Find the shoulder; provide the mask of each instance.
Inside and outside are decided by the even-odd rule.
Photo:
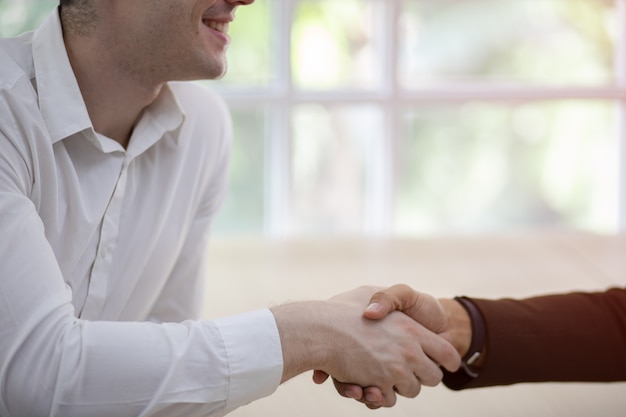
[[[37,92],[30,75],[26,72],[14,61],[7,58],[5,51],[0,49],[0,82],[0,131],[4,131],[5,134],[12,130],[16,132],[22,131],[24,132],[36,130],[42,120],[39,105]]]
[[[32,118],[38,114],[38,98],[34,85],[31,81],[34,77],[34,69],[31,50],[31,34],[25,34],[18,38],[10,38],[0,39],[0,85],[0,119],[3,125],[18,123],[24,117]]]
[[[7,89],[12,89],[22,78],[31,79],[34,75],[34,69],[31,44],[32,40],[32,33],[28,33],[16,38],[6,38],[0,39],[0,61],[3,65],[0,65],[0,88]]]
[[[225,101],[217,94],[205,86],[191,82],[176,82],[168,84],[184,115],[184,120],[179,136],[180,148],[186,159],[185,166],[190,170],[194,170],[198,178],[199,189],[204,190],[202,207],[212,212],[218,207],[224,193],[233,137],[233,132],[230,114]]]
[[[51,149],[50,141],[44,139],[48,137],[46,132],[38,105],[37,96],[29,78],[25,74],[13,71],[9,72],[7,77],[5,65],[0,65],[0,119],[0,176],[3,180],[1,185],[6,190],[10,183],[19,184],[19,189],[26,195],[33,181],[36,168],[35,162],[45,159],[44,154],[48,154]],[[0,51],[0,62],[4,63],[2,53]]]
[[[179,103],[184,113],[188,116],[196,117],[200,116],[202,120],[210,119],[214,120],[216,119],[220,120],[230,119],[230,114],[227,106],[223,98],[207,87],[194,82],[173,82],[169,84],[172,91]]]
[[[233,132],[231,117],[225,101],[217,94],[206,87],[192,82],[177,82],[168,84],[185,116],[181,136],[182,140],[200,152],[203,148],[210,154],[215,155],[218,148],[217,154],[227,153],[231,145]]]
[[[32,58],[31,34],[25,34],[18,38],[0,39],[0,150],[3,169],[13,170],[21,178],[31,178],[24,184],[32,182],[33,173],[36,169],[36,161],[42,162],[52,151],[52,147],[47,129],[40,110],[37,92],[34,81],[34,70]]]
[[[185,144],[195,155],[190,157],[210,158],[199,165],[206,166],[220,166],[223,159],[228,159],[232,145],[233,135],[232,122],[228,108],[223,98],[205,86],[192,82],[175,82],[169,84],[170,89],[177,101],[184,115],[184,121],[179,136],[181,144]]]

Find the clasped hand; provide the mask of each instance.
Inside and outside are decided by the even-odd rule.
[[[384,290],[373,287],[364,287],[333,297],[332,301],[359,305],[363,310],[363,318],[379,325],[383,325],[385,331],[381,333],[379,338],[371,340],[371,350],[376,356],[378,364],[385,364],[388,368],[382,370],[378,369],[380,380],[376,384],[364,386],[353,380],[343,379],[337,375],[331,375],[336,389],[340,395],[357,400],[372,409],[394,406],[396,402],[396,394],[410,398],[417,397],[422,386],[437,386],[443,378],[441,366],[450,371],[455,371],[460,367],[461,358],[457,351],[445,338],[448,326],[446,312],[442,305],[432,296],[417,292],[405,285],[397,285]],[[318,384],[324,383],[330,376],[324,371],[316,370],[313,375],[313,381]],[[350,369],[344,375],[350,375]]]

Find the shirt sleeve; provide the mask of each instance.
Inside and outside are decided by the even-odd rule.
[[[45,237],[44,226],[28,194],[31,181],[26,160],[0,131],[0,301],[0,416],[82,416],[220,416],[249,401],[271,394],[279,384],[282,372],[282,354],[276,324],[270,311],[263,310],[218,320],[160,324],[154,323],[88,321],[76,318],[71,299],[71,290],[65,283],[52,249]]]
[[[473,379],[465,388],[505,385],[524,382],[599,382],[626,381],[626,289],[615,288],[599,293],[574,293],[542,296],[520,300],[508,299],[494,300],[472,299],[483,315],[487,330],[486,359],[477,378]]]
[[[164,322],[176,322],[201,318],[205,295],[205,281],[207,277],[207,259],[210,231],[211,217],[195,218],[175,266],[151,311],[147,321],[159,323]]]

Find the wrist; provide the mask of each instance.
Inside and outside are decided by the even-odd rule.
[[[449,314],[449,327],[452,340],[452,343],[457,349],[462,358],[461,366],[459,370],[451,373],[444,370],[444,376],[443,381],[446,386],[454,390],[462,389],[468,385],[473,380],[478,377],[485,359],[486,329],[483,317],[476,305],[469,299],[465,297],[457,297],[453,300],[446,300],[444,305]]]
[[[446,312],[447,316],[447,329],[445,337],[455,348],[461,357],[463,357],[468,353],[472,338],[472,330],[471,319],[466,309],[457,301],[453,299],[440,299],[439,301]]]
[[[323,325],[323,320],[312,320],[320,316],[320,312],[324,312],[323,306],[318,305],[322,302],[308,301],[280,305],[270,308],[275,318],[280,338],[283,357],[283,374],[281,383],[295,376],[313,369],[326,369],[331,343],[325,343],[322,335],[326,332],[319,327]]]
[[[471,377],[478,377],[478,370],[484,361],[486,340],[486,329],[484,319],[478,307],[467,297],[455,297],[455,300],[465,309],[469,316],[471,329],[471,335],[469,348],[462,358],[462,366]]]

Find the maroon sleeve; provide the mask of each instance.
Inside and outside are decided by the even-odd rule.
[[[626,289],[615,288],[602,293],[576,293],[544,296],[520,300],[507,299],[497,300],[472,299],[484,317],[487,333],[485,361],[478,376],[462,388],[515,384],[520,382],[575,381],[599,382],[626,381]]]

